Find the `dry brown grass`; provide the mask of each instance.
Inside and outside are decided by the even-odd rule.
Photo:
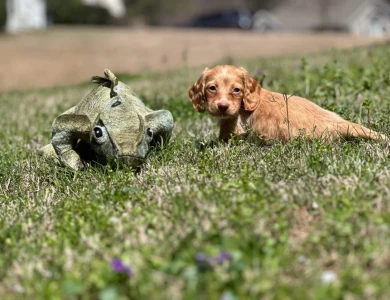
[[[280,35],[238,31],[234,30],[205,30],[156,28],[151,29],[145,28],[140,29],[120,28],[57,27],[44,32],[23,34],[16,36],[0,36],[0,64],[3,70],[0,75],[0,91],[46,87],[78,83],[87,80],[94,74],[100,74],[104,68],[110,68],[116,72],[133,73],[148,71],[156,71],[177,68],[184,65],[195,66],[214,63],[226,57],[243,58],[248,58],[261,56],[298,55],[335,48],[345,48],[365,45],[385,40],[380,38],[358,37],[342,34],[325,33],[321,34],[288,34]]]

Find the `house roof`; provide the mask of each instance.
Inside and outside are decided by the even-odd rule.
[[[369,8],[379,3],[383,4],[383,1],[379,0],[286,0],[272,10],[272,14],[289,30],[305,30],[327,25],[328,26],[344,28],[348,27],[349,23],[353,21],[353,16],[365,7]]]

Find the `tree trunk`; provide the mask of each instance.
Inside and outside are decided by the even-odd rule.
[[[15,33],[28,30],[40,29],[44,29],[47,25],[46,10],[46,0],[6,0],[7,16],[6,31],[10,33]]]

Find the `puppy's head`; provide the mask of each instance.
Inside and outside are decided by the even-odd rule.
[[[225,118],[230,118],[237,117],[241,109],[247,111],[253,111],[257,108],[260,98],[260,94],[261,88],[258,82],[250,76],[248,72],[243,68],[227,65],[217,66],[211,69],[205,69],[199,79],[189,88],[188,92],[194,108],[199,112],[204,112],[207,104],[210,115]]]

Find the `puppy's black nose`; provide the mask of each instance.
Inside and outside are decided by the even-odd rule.
[[[219,103],[217,106],[219,110],[219,111],[223,113],[227,111],[229,107],[229,104],[227,103]]]

